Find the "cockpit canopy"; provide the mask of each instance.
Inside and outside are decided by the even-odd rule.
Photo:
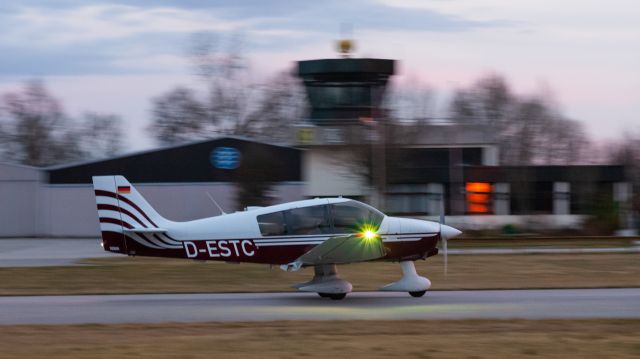
[[[256,216],[261,234],[266,236],[304,235],[327,234],[351,234],[361,232],[366,227],[374,230],[378,229],[384,217],[383,213],[368,205],[354,200],[349,200],[344,202],[295,208]]]

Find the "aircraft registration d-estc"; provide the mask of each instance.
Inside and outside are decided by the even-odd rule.
[[[406,292],[416,297],[422,296],[431,285],[430,281],[416,273],[414,261],[438,254],[437,242],[441,240],[446,253],[446,240],[458,236],[461,232],[455,228],[436,222],[387,216],[369,205],[346,198],[319,198],[292,202],[265,207],[251,207],[243,211],[184,222],[174,222],[162,217],[123,176],[95,176],[93,180],[103,245],[106,251],[129,255],[256,263],[279,265],[282,269],[296,271],[302,267],[313,266],[316,273],[311,281],[294,285],[297,289],[333,299],[343,299],[352,289],[352,285],[337,275],[336,265],[367,261],[399,261],[404,276],[398,281],[384,286],[380,290]]]

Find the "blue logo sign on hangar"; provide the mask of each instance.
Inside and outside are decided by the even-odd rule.
[[[235,148],[231,147],[217,147],[210,153],[210,162],[215,168],[229,170],[235,169],[239,167],[241,160],[241,154],[239,150]]]

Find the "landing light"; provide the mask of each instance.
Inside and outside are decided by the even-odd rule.
[[[363,233],[363,237],[368,240],[370,240],[376,237],[377,235],[374,231],[370,230],[365,230]]]
[[[356,235],[360,237],[365,241],[367,242],[371,242],[377,238],[379,238],[379,234],[377,232],[378,227],[368,223],[363,223],[365,224],[358,225],[359,229]]]

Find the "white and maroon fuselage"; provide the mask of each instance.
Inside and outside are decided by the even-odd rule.
[[[103,246],[106,251],[130,255],[257,263],[280,265],[290,263],[330,238],[341,235],[354,235],[364,223],[375,227],[387,253],[378,260],[404,261],[430,257],[438,253],[437,244],[443,231],[451,231],[450,235],[457,235],[460,231],[434,222],[387,216],[365,204],[345,198],[310,199],[254,209],[185,222],[170,221],[160,216],[124,177],[118,176],[93,177]]]

